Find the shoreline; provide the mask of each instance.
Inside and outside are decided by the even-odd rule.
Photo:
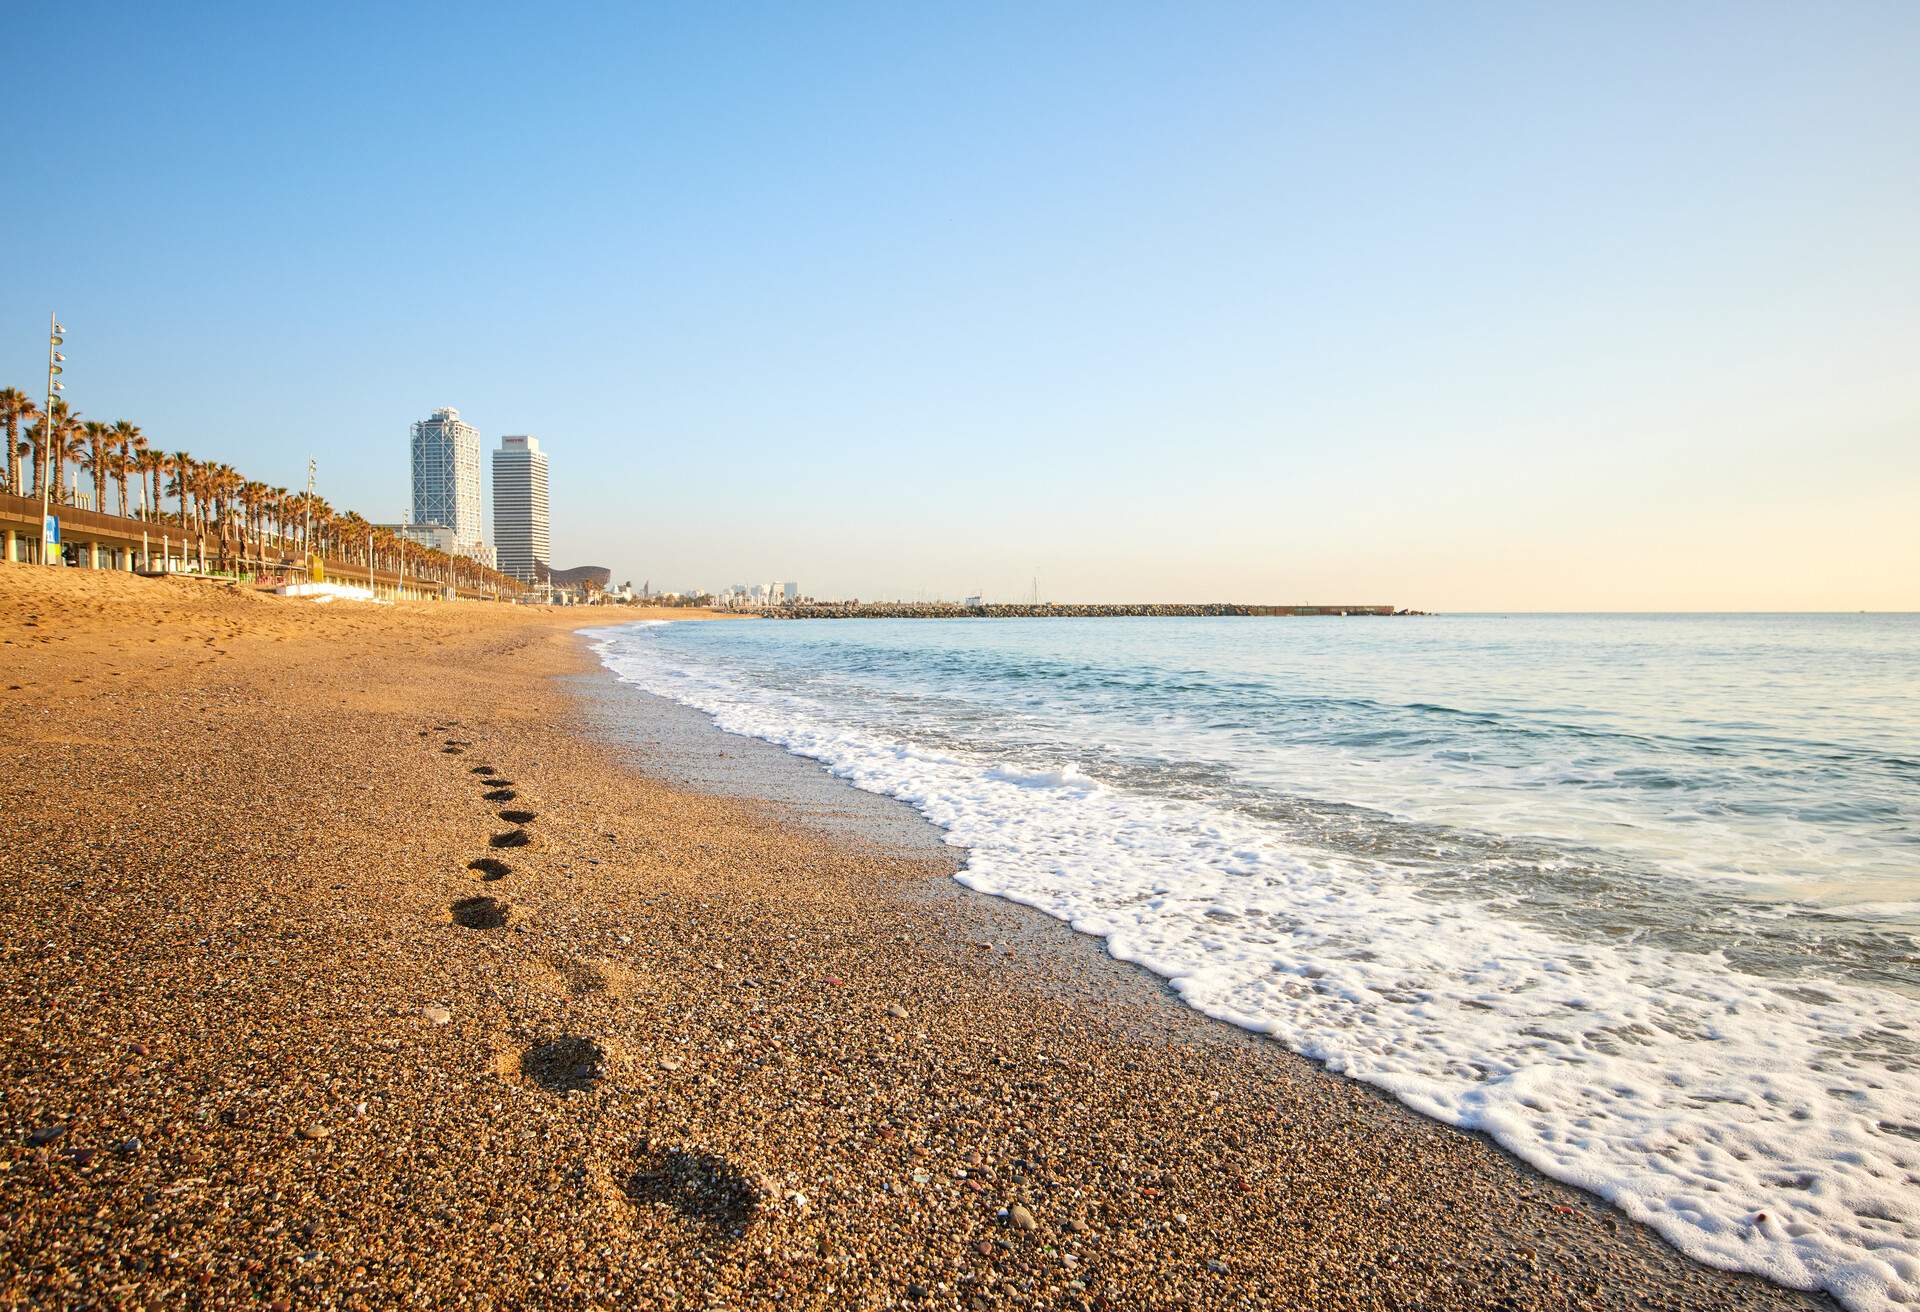
[[[1201,1016],[1064,924],[951,880],[953,853],[919,850],[891,818],[835,796],[730,790],[715,757],[751,740],[642,718],[572,630],[591,621],[473,606],[311,607],[156,580],[67,580],[0,568],[9,737],[0,784],[19,903],[0,934],[5,1090],[0,1106],[0,1305],[524,1306],[1318,1307],[1832,1307],[1833,1303],[1695,1265],[1602,1203],[1265,1040]],[[819,766],[755,743],[846,794]]]
[[[959,880],[969,850],[910,804],[835,776],[827,764],[761,738],[720,729],[707,713],[627,684],[600,661],[586,632],[575,635],[597,668],[583,682],[583,695],[602,703],[593,728],[619,747],[645,741],[648,751],[635,753],[632,765],[641,772],[777,809],[783,822],[869,842],[898,855],[946,862],[948,879],[927,885],[917,894],[946,908],[972,928],[980,924],[969,915],[993,908],[992,926],[1030,969],[1025,983],[1064,1000],[1098,1004],[1119,1002],[1138,1010],[1127,1031],[1142,1042],[1241,1042],[1257,1055],[1282,1054],[1282,1064],[1299,1067],[1289,1078],[1326,1078],[1420,1125],[1436,1126],[1479,1143],[1534,1187],[1561,1190],[1613,1213],[1621,1224],[1643,1229],[1667,1250],[1705,1270],[1721,1270],[1680,1253],[1650,1228],[1631,1220],[1595,1194],[1557,1180],[1504,1147],[1484,1131],[1447,1126],[1406,1106],[1386,1089],[1329,1070],[1324,1062],[1296,1053],[1272,1037],[1202,1012],[1183,1000],[1168,980],[1145,965],[1111,956],[1103,939],[1028,904],[976,889]],[[620,721],[604,709],[618,701],[631,717]],[[676,743],[669,759],[662,761],[662,739]],[[1817,1293],[1809,1305],[1834,1306]]]

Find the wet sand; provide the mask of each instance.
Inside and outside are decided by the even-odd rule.
[[[720,736],[686,712],[611,683],[570,629],[605,617],[484,606],[318,607],[203,584],[0,566],[0,809],[8,908],[0,933],[0,1306],[287,1307],[1805,1308],[1832,1305],[1691,1264],[1596,1200],[1539,1178],[1482,1139],[1423,1120],[1361,1086],[1179,1006],[1157,982],[1038,914],[968,892],[947,878],[956,857],[901,807],[852,792],[766,745]]]

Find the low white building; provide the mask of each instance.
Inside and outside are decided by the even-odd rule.
[[[455,538],[452,528],[436,521],[377,524],[372,527],[388,530],[423,547],[455,555]]]

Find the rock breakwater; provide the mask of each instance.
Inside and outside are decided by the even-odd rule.
[[[760,609],[755,613],[778,619],[832,619],[1073,618],[1246,616],[1265,617],[1388,616],[1419,614],[1386,605],[1310,605],[1272,606],[1217,603],[1103,604],[994,604],[972,605],[946,602],[853,602],[809,602]]]

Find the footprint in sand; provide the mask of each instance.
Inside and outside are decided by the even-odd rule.
[[[768,1192],[744,1171],[718,1154],[668,1147],[649,1152],[623,1188],[628,1198],[638,1204],[666,1205],[685,1218],[738,1237],[753,1224]]]
[[[505,832],[491,835],[488,840],[490,846],[496,849],[523,847],[530,843],[532,837],[525,829],[516,828]]]
[[[449,744],[444,746],[440,749],[443,754],[462,754],[465,749],[459,745]]]
[[[500,819],[509,823],[517,825],[524,825],[534,820],[537,813],[527,810],[503,810],[497,813]]]
[[[497,773],[496,769],[490,765],[481,764],[470,767],[470,772],[477,775],[493,775]]]
[[[484,799],[493,802],[507,802],[515,800],[518,795],[513,789],[503,787],[489,790],[482,795]]]
[[[509,905],[492,897],[476,896],[458,900],[451,904],[449,912],[454,923],[466,928],[480,930],[500,928],[506,924],[509,917]]]
[[[540,1087],[557,1092],[587,1091],[597,1086],[605,1077],[608,1067],[607,1054],[597,1042],[579,1036],[562,1036],[534,1044],[524,1051],[519,1062],[520,1073]]]
[[[493,857],[483,857],[470,862],[467,868],[476,878],[483,881],[491,881],[500,879],[511,873],[511,867],[506,863]]]
[[[563,993],[576,998],[601,998],[618,1001],[631,995],[637,985],[633,972],[621,963],[609,960],[587,960],[579,958],[561,956],[548,959],[545,969],[541,972],[545,986],[557,993]]]

